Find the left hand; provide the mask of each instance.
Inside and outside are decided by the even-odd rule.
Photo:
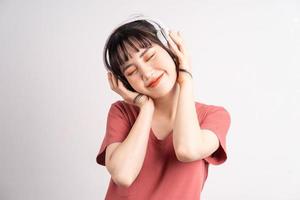
[[[171,48],[171,51],[178,57],[179,61],[179,69],[184,69],[192,73],[191,68],[191,62],[185,45],[183,41],[183,39],[178,30],[177,32],[174,31],[170,31],[169,34],[170,37],[168,38],[169,40],[168,41]],[[190,75],[189,74],[185,72],[179,71],[178,76],[176,81],[180,84],[181,84],[187,80],[187,79],[191,79]]]

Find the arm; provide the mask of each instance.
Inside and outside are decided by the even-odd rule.
[[[112,179],[116,182],[127,187],[129,187],[138,175],[142,167],[144,160],[146,152],[148,141],[149,135],[149,131],[151,127],[152,117],[154,109],[151,107],[146,105],[142,107],[141,106],[139,114],[127,137],[113,152],[109,161],[111,172]]]
[[[181,76],[185,76],[183,81],[180,85],[180,92],[178,101],[176,114],[174,126],[173,137],[174,148],[178,159],[183,162],[189,162],[197,160],[202,159],[210,155],[219,148],[219,141],[215,133],[209,130],[205,130],[200,127],[195,106],[193,90],[193,85],[192,80],[187,73],[182,73]]]
[[[219,143],[216,134],[211,131],[201,129],[199,124],[196,110],[195,105],[193,93],[193,85],[192,80],[188,73],[182,72],[178,73],[177,81],[180,86],[180,92],[178,101],[176,114],[175,121],[175,125],[173,131],[173,142],[175,150],[176,155],[179,160],[185,162],[189,162],[201,159],[211,155],[214,151],[218,149]],[[170,32],[170,36],[172,36],[168,40],[170,46],[173,51],[177,55],[179,62],[179,69],[191,72],[191,63],[183,39],[178,30],[177,34],[174,32]]]

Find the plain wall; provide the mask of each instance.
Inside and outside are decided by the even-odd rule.
[[[210,166],[209,175],[202,194],[202,199],[213,200],[225,199],[238,200],[268,199],[279,200],[287,200],[300,199],[299,185],[300,171],[299,153],[300,93],[300,1],[220,1],[195,1],[187,0],[181,3],[173,1],[69,1],[65,0],[55,1],[15,1],[1,0],[0,5],[0,90],[1,94],[0,105],[0,200],[23,200],[104,199],[110,176],[105,167],[98,165],[95,160],[105,132],[107,113],[111,103],[122,98],[110,89],[102,59],[102,49],[106,38],[115,25],[133,13],[141,12],[158,18],[171,29],[180,30],[191,56],[195,90],[195,100],[205,103],[224,106],[231,114],[232,122],[227,138],[228,160],[221,166]]]

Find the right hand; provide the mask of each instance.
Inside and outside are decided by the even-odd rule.
[[[117,93],[123,98],[125,102],[138,106],[140,108],[146,105],[154,108],[154,103],[152,99],[152,98],[141,93],[134,92],[127,89],[120,80],[116,77],[115,77],[113,73],[109,71],[107,74],[108,74],[108,79],[110,86],[111,89]],[[135,98],[135,103],[134,101]]]

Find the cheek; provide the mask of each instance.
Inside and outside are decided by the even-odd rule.
[[[164,67],[169,74],[173,76],[177,76],[176,65],[174,61],[170,56],[169,58],[165,60]]]
[[[170,55],[169,54],[165,54],[161,56],[155,61],[155,65],[159,67],[159,68],[163,68],[164,69],[170,73],[171,71],[176,70],[176,66],[174,61]]]
[[[141,94],[144,89],[144,86],[142,81],[141,80],[137,80],[133,78],[131,79],[127,79],[132,88],[134,88],[137,92],[141,92]]]

